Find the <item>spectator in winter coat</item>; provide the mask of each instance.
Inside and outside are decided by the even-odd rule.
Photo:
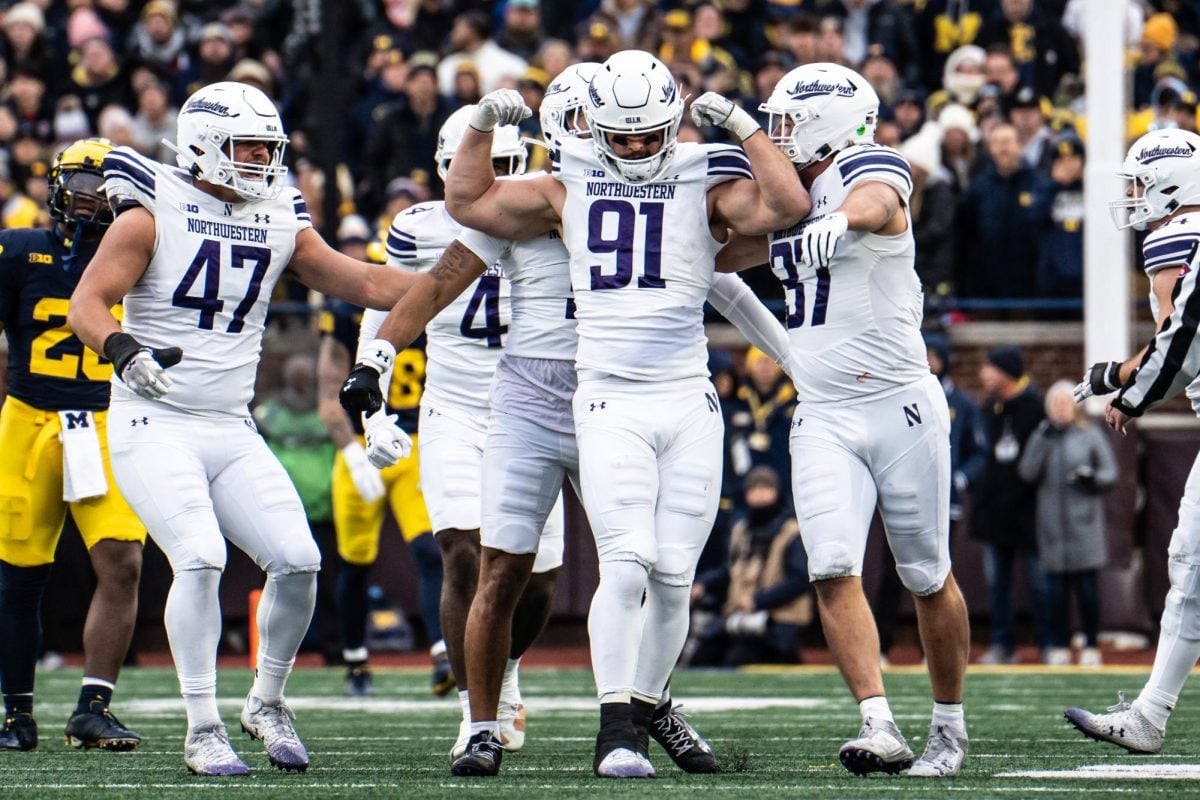
[[[1053,159],[1051,163],[1048,201],[1041,206],[1046,214],[1041,228],[1039,246],[1038,279],[1039,294],[1044,297],[1059,298],[1082,298],[1084,202],[1083,192],[1084,144],[1073,131],[1067,131],[1052,142]]]
[[[1026,374],[1020,349],[1012,346],[1002,346],[991,349],[978,375],[988,399],[983,405],[983,421],[990,445],[987,464],[974,491],[969,533],[984,543],[984,565],[991,603],[991,647],[979,663],[1017,663],[1012,584],[1014,565],[1023,564],[1031,596],[1035,641],[1042,650],[1050,645],[1044,577],[1037,554],[1035,532],[1036,494],[1032,486],[1020,478],[1017,467],[1026,442],[1044,418],[1043,401]]]
[[[1107,564],[1108,556],[1102,494],[1118,479],[1117,464],[1105,431],[1078,413],[1071,382],[1059,381],[1048,389],[1045,406],[1047,416],[1030,437],[1018,467],[1020,478],[1037,485],[1037,546],[1040,564],[1046,575],[1051,621],[1052,645],[1045,658],[1047,665],[1070,664],[1070,606],[1068,590],[1074,591],[1087,643],[1079,658],[1080,665],[1099,666],[1101,662],[1098,646],[1099,612],[1098,571]]]

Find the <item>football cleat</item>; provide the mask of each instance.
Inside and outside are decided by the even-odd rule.
[[[79,749],[97,748],[115,751],[127,751],[136,748],[142,739],[138,734],[124,726],[111,712],[107,707],[103,707],[98,703],[92,703],[88,711],[75,713],[70,717],[64,732],[65,741],[69,746]]]
[[[431,693],[437,696],[446,696],[457,687],[457,683],[452,671],[448,655],[443,651],[434,657],[433,669],[431,679]]]
[[[1120,692],[1118,704],[1108,708],[1105,714],[1094,714],[1081,708],[1073,707],[1065,709],[1064,715],[1067,721],[1087,737],[1100,741],[1110,742],[1136,754],[1155,754],[1161,751],[1166,732],[1157,728],[1140,712],[1124,699],[1124,693]]]
[[[957,726],[953,727],[935,724],[931,726],[925,750],[920,758],[915,761],[907,775],[919,777],[948,777],[958,774],[967,755],[969,743],[965,728]]]
[[[345,695],[353,697],[370,696],[373,692],[373,681],[371,671],[364,665],[356,665],[348,668],[345,681]]]
[[[0,730],[0,750],[21,751],[31,751],[37,748],[38,740],[38,730],[36,722],[30,713],[14,713],[6,717],[3,726]]]
[[[458,737],[450,752],[450,757],[455,760],[465,754],[468,745],[471,737],[471,723],[470,719],[464,717],[460,723]]]
[[[897,774],[913,765],[914,755],[894,722],[875,719],[865,719],[860,729],[858,737],[845,743],[839,750],[839,758],[844,767],[853,774],[862,776],[875,772]]]
[[[483,732],[472,736],[463,755],[456,758],[451,768],[452,774],[463,777],[492,777],[498,774],[504,749],[500,740],[490,732]]]
[[[499,734],[505,750],[509,752],[515,752],[521,750],[525,742],[526,716],[524,704],[514,704],[501,701],[498,707]]]
[[[679,710],[682,706],[668,703],[655,709],[649,728],[649,734],[667,753],[678,767],[688,773],[696,774],[713,773],[718,771],[718,765],[710,745],[693,727]]]
[[[208,727],[190,730],[185,741],[185,763],[190,772],[203,776],[237,776],[250,774],[250,770],[233,750],[224,725],[216,723]]]
[[[598,749],[594,769],[596,776],[604,778],[652,778],[656,776],[655,768],[645,756],[627,747],[617,747],[609,750],[602,758]]]
[[[252,738],[263,742],[270,764],[282,770],[304,772],[309,764],[308,754],[294,727],[295,715],[282,698],[274,703],[267,703],[251,695],[247,699],[240,718],[242,730]]]

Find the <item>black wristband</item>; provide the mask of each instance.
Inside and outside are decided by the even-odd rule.
[[[1122,395],[1117,398],[1113,403],[1113,407],[1120,411],[1127,416],[1133,418],[1137,418],[1143,415],[1144,409],[1139,409],[1129,405]]]
[[[122,373],[125,367],[137,352],[146,348],[132,336],[122,331],[111,333],[105,340],[103,347],[104,354],[113,364],[118,376]]]

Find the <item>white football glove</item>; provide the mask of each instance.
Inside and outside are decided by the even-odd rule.
[[[515,125],[532,115],[532,110],[526,106],[520,93],[513,89],[495,89],[482,98],[472,113],[468,124],[482,132],[492,131],[496,125]]]
[[[151,400],[161,399],[174,384],[166,373],[166,369],[156,361],[150,349],[138,350],[128,361],[120,375],[123,382],[140,397]]]
[[[413,443],[411,437],[397,425],[398,415],[389,415],[382,409],[365,420],[365,434],[367,443],[366,456],[369,462],[380,469],[392,466],[400,460],[410,455]]]
[[[707,92],[692,102],[691,117],[697,127],[719,126],[729,131],[740,141],[744,141],[761,129],[759,123],[743,108],[716,92]]]
[[[362,444],[357,441],[352,441],[341,450],[350,473],[352,481],[359,495],[367,502],[373,502],[383,497],[385,493],[385,487],[378,469],[369,462],[368,455]]]
[[[817,268],[828,267],[835,252],[840,238],[848,231],[848,221],[845,215],[840,212],[833,212],[806,226],[800,234],[798,255],[801,262]]]
[[[1098,362],[1090,367],[1084,375],[1082,380],[1073,390],[1075,402],[1080,403],[1089,397],[1106,395],[1118,391],[1121,387],[1119,362]]]

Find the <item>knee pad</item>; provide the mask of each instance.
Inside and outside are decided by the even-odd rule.
[[[922,565],[897,565],[896,569],[902,583],[908,591],[917,596],[923,597],[937,593],[943,586],[949,571],[948,562],[939,574],[934,574]]]
[[[649,577],[651,581],[673,588],[686,587],[690,588],[695,578],[695,568],[682,572],[670,572],[663,569],[663,560],[661,557],[660,560],[651,571]]]

